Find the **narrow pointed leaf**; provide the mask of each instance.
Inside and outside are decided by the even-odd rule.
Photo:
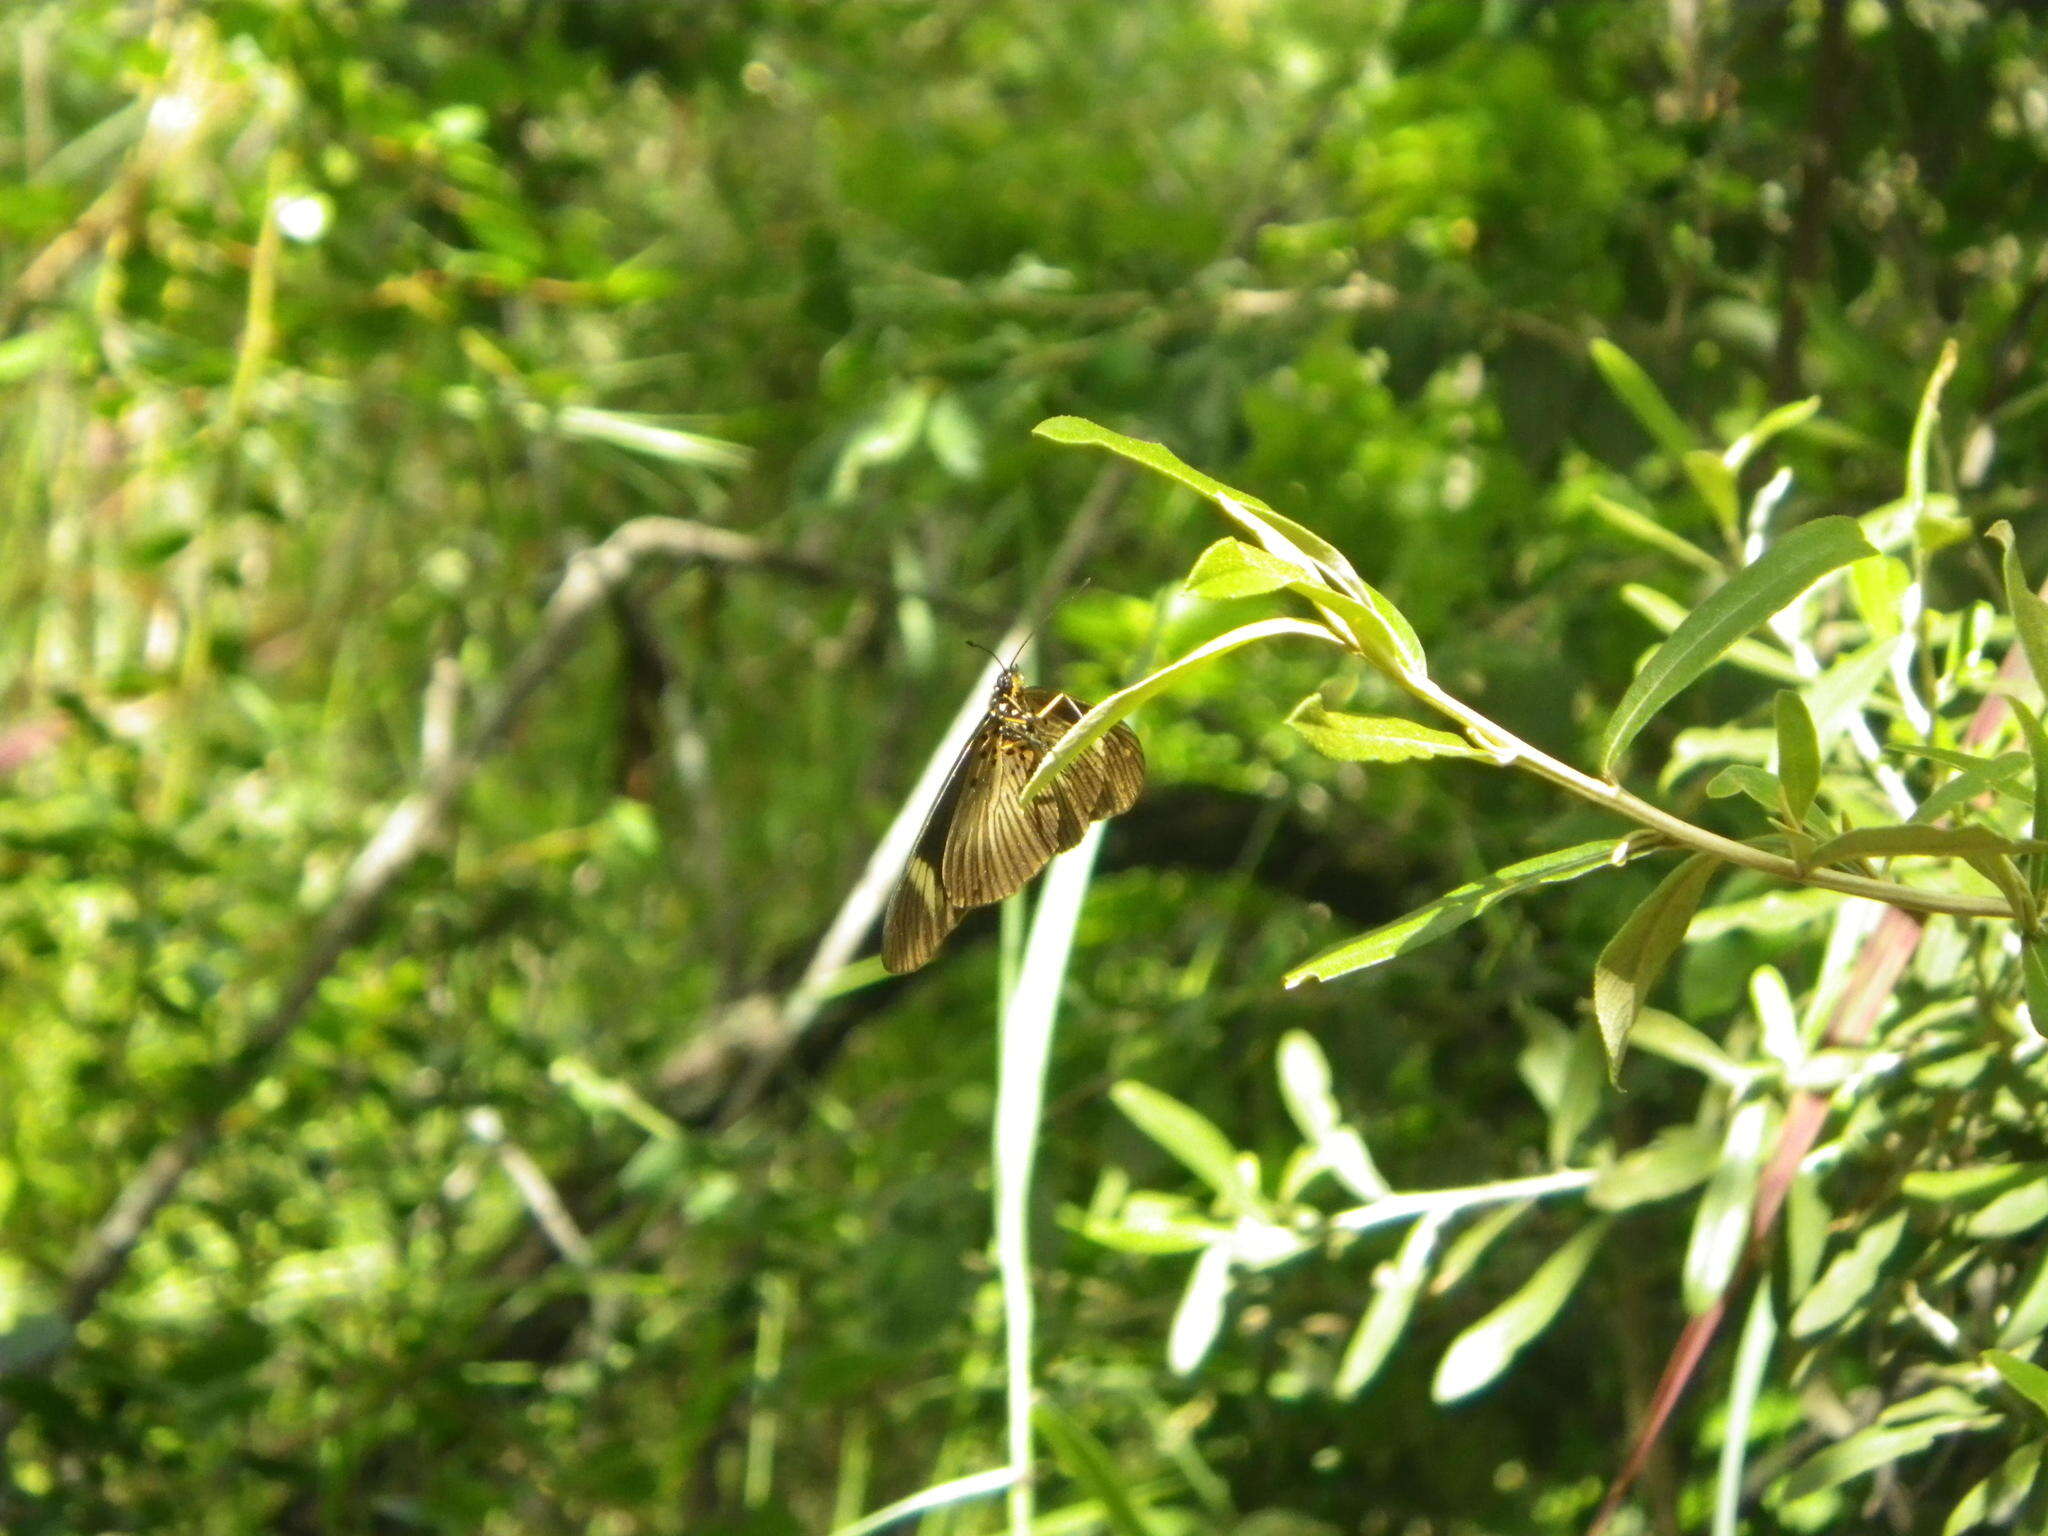
[[[1232,1270],[1229,1249],[1220,1244],[1205,1251],[1194,1264],[1168,1334],[1168,1365],[1176,1374],[1192,1373],[1206,1356],[1221,1329],[1229,1293]]]
[[[1118,1467],[1106,1448],[1089,1430],[1051,1401],[1041,1401],[1034,1410],[1033,1420],[1058,1465],[1075,1484],[1101,1506],[1104,1524],[1116,1536],[1156,1536],[1155,1530],[1131,1495],[1131,1481]]]
[[[1797,527],[1713,593],[1693,611],[1636,676],[1609,723],[1600,751],[1601,772],[1610,774],[1618,756],[1661,707],[1703,673],[1729,646],[1785,607],[1825,575],[1849,563],[1876,554],[1851,518],[1827,517]]]
[[[1949,857],[1954,858],[2021,853],[2031,850],[2031,841],[2010,839],[1984,827],[1943,827],[1911,824],[1854,829],[1817,846],[1808,859],[1813,866],[1858,860],[1906,857]]]
[[[1594,338],[1589,345],[1590,357],[1616,396],[1665,452],[1679,460],[1697,446],[1694,436],[1641,366],[1619,347],[1604,338]]]
[[[1538,886],[1573,879],[1612,864],[1617,842],[1609,838],[1560,850],[1509,866],[1480,880],[1464,885],[1398,920],[1335,947],[1289,971],[1282,981],[1289,988],[1309,980],[1325,981],[1382,962],[1428,944],[1477,917],[1501,899]]]
[[[2019,642],[2038,685],[2048,689],[2048,605],[2029,586],[2020,565],[2015,546],[2016,542],[2010,523],[2000,520],[1988,533],[2002,545],[2002,570],[2007,606],[2014,622]]]
[[[1463,737],[1395,717],[1358,715],[1327,710],[1318,695],[1310,695],[1287,716],[1287,722],[1319,753],[1338,760],[1389,763],[1442,756],[1472,758],[1487,756]]]
[[[1083,418],[1062,416],[1040,422],[1033,433],[1057,443],[1100,447],[1180,483],[1215,503],[1224,514],[1249,532],[1273,554],[1298,560],[1307,576],[1322,575],[1334,588],[1361,597],[1363,585],[1346,556],[1311,530],[1274,511],[1260,499],[1237,490],[1192,467],[1159,443],[1118,433]]]
[[[1777,435],[1802,425],[1818,412],[1821,402],[1817,395],[1776,407],[1768,412],[1747,432],[1738,437],[1727,449],[1724,458],[1730,469],[1739,472],[1752,456]]]
[[[1847,1248],[1836,1255],[1797,1306],[1788,1328],[1794,1338],[1806,1338],[1835,1326],[1871,1295],[1904,1234],[1907,1214],[1901,1210],[1886,1220],[1861,1231]]]
[[[1724,1294],[1747,1238],[1759,1177],[1763,1144],[1771,1119],[1770,1106],[1758,1098],[1740,1104],[1730,1118],[1722,1143],[1720,1159],[1696,1209],[1682,1271],[1682,1292],[1687,1311],[1697,1317]]]
[[[1671,1198],[1700,1185],[1712,1174],[1719,1160],[1719,1142],[1705,1130],[1690,1124],[1664,1129],[1648,1144],[1629,1153],[1601,1171],[1587,1191],[1587,1203],[1597,1209],[1617,1212]]]
[[[1741,517],[1740,501],[1735,475],[1719,454],[1710,449],[1698,448],[1686,451],[1681,461],[1687,475],[1720,526],[1732,534],[1740,525]]]
[[[1727,575],[1727,568],[1720,560],[1682,536],[1666,528],[1652,516],[1605,495],[1595,494],[1588,501],[1595,514],[1618,531],[1718,579]]]
[[[2002,1422],[1997,1414],[1967,1416],[1947,1415],[1898,1427],[1873,1427],[1858,1432],[1817,1453],[1791,1472],[1779,1486],[1779,1497],[1786,1503],[1830,1489],[1861,1475],[1924,1450],[1951,1435],[1990,1429]]]
[[[1796,827],[1802,825],[1818,791],[1821,769],[1820,749],[1814,721],[1799,693],[1790,689],[1778,692],[1775,708],[1779,778],[1789,822]]]
[[[1632,1028],[1650,992],[1685,936],[1686,929],[1717,867],[1713,859],[1695,854],[1670,873],[1615,934],[1596,961],[1593,991],[1594,1007],[1608,1055],[1610,1080],[1617,1077]]]
[[[1291,635],[1315,639],[1329,645],[1337,642],[1326,627],[1298,619],[1272,618],[1241,626],[1205,643],[1135,683],[1105,698],[1073,725],[1047,754],[1019,795],[1026,804],[1042,794],[1052,778],[1116,724],[1147,700],[1232,650],[1261,640]]]
[[[1439,1403],[1455,1402],[1489,1385],[1511,1364],[1515,1356],[1550,1325],[1578,1285],[1613,1218],[1602,1217],[1587,1224],[1545,1262],[1515,1294],[1456,1338],[1443,1355],[1432,1386],[1432,1398]]]
[[[1256,1193],[1246,1187],[1239,1170],[1235,1151],[1223,1133],[1205,1115],[1169,1095],[1138,1082],[1124,1080],[1111,1089],[1111,1099],[1136,1126],[1237,1209],[1250,1208]]]
[[[1344,1121],[1334,1095],[1330,1066],[1319,1045],[1303,1030],[1291,1030],[1281,1039],[1277,1064],[1284,1102],[1306,1141],[1313,1147],[1320,1166],[1329,1170],[1362,1200],[1373,1201],[1390,1192],[1387,1183],[1377,1168],[1360,1133]]]
[[[1709,1536],[1735,1536],[1741,1504],[1743,1477],[1751,1420],[1779,1332],[1769,1284],[1756,1286],[1738,1347],[1732,1377],[1717,1476],[1715,1504]]]
[[[2036,1440],[2019,1445],[1999,1466],[1966,1493],[1954,1507],[1944,1525],[1941,1536],[1955,1536],[1983,1525],[2001,1529],[2010,1526],[2036,1481],[2048,1441]]]
[[[2024,1278],[2018,1285],[2010,1303],[2010,1311],[2000,1328],[1997,1342],[2002,1348],[2015,1349],[2031,1345],[2048,1332],[2048,1244],[2042,1244]]]
[[[2007,1350],[1993,1349],[1984,1352],[1983,1359],[1996,1370],[2007,1385],[2026,1399],[2044,1418],[2048,1418],[2048,1370]]]
[[[1342,1357],[1333,1385],[1334,1395],[1343,1401],[1356,1397],[1373,1380],[1404,1333],[1416,1300],[1428,1278],[1441,1223],[1426,1217],[1412,1226],[1393,1262],[1382,1266],[1375,1278],[1376,1291]]]

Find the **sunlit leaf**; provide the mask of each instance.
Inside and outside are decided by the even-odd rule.
[[[1600,745],[1599,760],[1602,774],[1610,773],[1619,755],[1661,707],[1702,674],[1731,644],[1781,610],[1825,575],[1853,561],[1875,554],[1851,519],[1832,516],[1801,525],[1772,545],[1759,559],[1736,574],[1697,607],[1642,668],[1614,712]]]
[[[1993,1349],[1984,1352],[1983,1359],[1995,1369],[2008,1386],[2027,1400],[2044,1418],[2048,1418],[2048,1370],[2007,1350]]]
[[[1604,338],[1594,338],[1589,344],[1589,355],[1615,395],[1626,406],[1653,439],[1675,460],[1680,460],[1697,446],[1695,437],[1642,367],[1619,347]]]
[[[1602,839],[1546,854],[1505,868],[1481,880],[1460,887],[1400,919],[1337,946],[1288,972],[1282,981],[1290,988],[1308,980],[1325,981],[1382,962],[1426,945],[1474,919],[1503,898],[1538,886],[1576,878],[1612,864],[1617,844],[1613,839]]]
[[[1760,1098],[1741,1103],[1729,1118],[1717,1165],[1696,1208],[1682,1271],[1682,1295],[1688,1312],[1697,1315],[1718,1300],[1726,1290],[1747,1239],[1760,1170],[1763,1143],[1772,1119],[1770,1104]]]
[[[1345,1351],[1332,1386],[1333,1395],[1344,1401],[1356,1397],[1374,1379],[1405,1331],[1417,1297],[1428,1278],[1440,1224],[1426,1217],[1412,1226],[1394,1260],[1380,1267],[1374,1278],[1375,1293]]]
[[[1786,1503],[1830,1489],[1870,1471],[1918,1453],[1949,1436],[1992,1428],[2001,1421],[1997,1415],[1945,1416],[1896,1427],[1889,1426],[1866,1428],[1820,1451],[1791,1472],[1779,1486],[1779,1495]]]
[[[1598,1209],[1617,1212],[1674,1197],[1703,1183],[1719,1163],[1720,1141],[1701,1127],[1685,1125],[1663,1129],[1646,1145],[1632,1151],[1601,1171],[1586,1193],[1588,1203]]]
[[[1815,724],[1798,692],[1787,689],[1776,694],[1775,719],[1778,749],[1778,774],[1788,820],[1794,828],[1803,824],[1817,792],[1821,773],[1821,755]]]
[[[1221,1329],[1231,1283],[1231,1256],[1228,1248],[1220,1244],[1205,1251],[1195,1262],[1169,1330],[1167,1357],[1169,1368],[1183,1376],[1194,1371],[1206,1356]]]
[[[1110,1089],[1112,1101],[1138,1128],[1178,1160],[1232,1206],[1248,1210],[1256,1201],[1256,1191],[1247,1188],[1240,1174],[1235,1149],[1210,1119],[1173,1097],[1141,1083],[1124,1080]]]
[[[1395,717],[1358,715],[1327,710],[1319,695],[1309,695],[1291,712],[1286,721],[1320,754],[1344,761],[1392,763],[1439,756],[1469,758],[1486,756],[1463,737]]]
[[[2015,1519],[2037,1479],[2044,1453],[2048,1451],[2048,1441],[2036,1439],[2023,1443],[1982,1480],[1975,1485],[1956,1503],[1943,1527],[1941,1536],[1956,1536],[1982,1525],[2005,1528]]]
[[[1439,1403],[1457,1402],[1491,1383],[1511,1364],[1516,1355],[1547,1328],[1573,1293],[1612,1222],[1604,1217],[1588,1223],[1544,1262],[1518,1291],[1452,1341],[1441,1360],[1432,1387],[1432,1398]]]
[[[1133,684],[1105,698],[1076,722],[1044,758],[1020,794],[1027,803],[1042,793],[1053,777],[1123,718],[1151,698],[1230,651],[1261,640],[1292,635],[1334,644],[1334,637],[1325,627],[1298,619],[1272,618],[1241,626],[1207,642]]]
[[[1836,1254],[1795,1309],[1788,1328],[1793,1337],[1802,1339],[1832,1328],[1870,1296],[1905,1232],[1906,1213],[1902,1211],[1861,1230],[1847,1248]]]

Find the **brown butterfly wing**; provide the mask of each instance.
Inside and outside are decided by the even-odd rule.
[[[1029,744],[1007,739],[991,725],[986,750],[970,750],[964,771],[959,804],[952,817],[940,863],[941,886],[948,900],[963,908],[988,904],[1010,897],[1043,868],[1055,853],[1079,840],[1078,830],[1065,842],[1067,815],[1048,797],[1024,806],[1019,794],[1044,754]]]
[[[923,825],[916,844],[888,904],[884,918],[882,956],[885,969],[894,975],[913,971],[926,963],[960,920],[963,908],[947,899],[938,871],[944,848],[960,800],[967,764],[989,730],[985,724],[974,736],[953,767]]]

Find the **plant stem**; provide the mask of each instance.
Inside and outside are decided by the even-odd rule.
[[[1734,840],[1684,820],[1610,782],[1593,777],[1540,751],[1423,677],[1401,680],[1413,696],[1453,719],[1505,766],[1516,766],[1656,832],[1677,845],[1790,882],[1873,900],[1910,912],[2018,920],[2008,905],[1999,898],[1928,890],[1836,870],[1805,867],[1789,858]]]

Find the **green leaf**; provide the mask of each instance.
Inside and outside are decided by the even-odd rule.
[[[2013,1522],[2034,1485],[2048,1441],[2033,1440],[2020,1445],[2000,1465],[1967,1492],[1952,1510],[1942,1529],[1942,1536],[1957,1536],[1982,1524],[2005,1528]]]
[[[1432,1387],[1432,1399],[1441,1404],[1459,1401],[1493,1382],[1512,1362],[1516,1355],[1549,1326],[1576,1288],[1613,1220],[1604,1216],[1588,1223],[1537,1269],[1527,1282],[1513,1295],[1457,1337],[1442,1356]]]
[[[1757,1285],[1739,1342],[1732,1375],[1716,1483],[1716,1496],[1709,1536],[1735,1536],[1742,1499],[1743,1472],[1753,1414],[1778,1333],[1770,1285]]]
[[[1374,1277],[1375,1293],[1352,1337],[1339,1366],[1332,1389],[1339,1400],[1353,1400],[1374,1379],[1405,1330],[1417,1298],[1427,1280],[1440,1226],[1437,1220],[1425,1217],[1410,1228],[1394,1261],[1379,1267]]]
[[[1731,443],[1724,456],[1730,470],[1739,472],[1755,454],[1775,436],[1803,425],[1818,412],[1821,402],[1817,395],[1776,407],[1768,412],[1748,431]]]
[[[1692,433],[1640,365],[1623,350],[1604,338],[1594,338],[1589,344],[1589,355],[1613,392],[1668,455],[1680,461],[1698,445]]]
[[[1760,1098],[1740,1103],[1730,1117],[1722,1142],[1719,1160],[1696,1209],[1682,1270],[1682,1294],[1687,1311],[1696,1316],[1722,1296],[1733,1274],[1749,1232],[1764,1140],[1771,1121],[1771,1106]]]
[[[1917,1170],[1905,1174],[1900,1190],[1909,1199],[1937,1202],[1970,1202],[1990,1199],[2048,1175],[2048,1162],[2027,1162],[1980,1164],[1953,1169]]]
[[[1971,1237],[1989,1239],[2010,1237],[2029,1230],[2048,1219],[2048,1178],[2038,1178],[2033,1182],[1998,1196],[1962,1224],[1963,1233]]]
[[[1118,433],[1080,417],[1062,416],[1041,421],[1033,434],[1061,444],[1101,447],[1190,488],[1211,501],[1271,553],[1300,563],[1306,575],[1320,574],[1336,589],[1361,598],[1366,587],[1342,552],[1308,528],[1281,515],[1258,498],[1234,489],[1195,469],[1159,443]]]
[[[1993,1428],[2003,1421],[1996,1415],[1947,1415],[1899,1427],[1879,1426],[1864,1429],[1820,1451],[1791,1472],[1779,1486],[1779,1497],[1787,1503],[1827,1490],[1877,1468],[1925,1450],[1947,1436]]]
[[[1722,562],[1695,544],[1657,522],[1652,516],[1605,495],[1596,493],[1589,498],[1589,504],[1597,516],[1620,532],[1718,579],[1725,577],[1727,569]]]
[[[1600,1171],[1585,1197],[1595,1209],[1617,1212],[1671,1198],[1698,1186],[1712,1174],[1719,1160],[1719,1142],[1704,1129],[1690,1124],[1663,1129],[1645,1146],[1637,1148]]]
[[[1775,714],[1778,754],[1778,774],[1788,821],[1794,828],[1802,825],[1818,791],[1821,769],[1821,755],[1814,722],[1798,692],[1787,689],[1776,695]]]
[[[1220,1243],[1206,1250],[1194,1263],[1168,1335],[1168,1363],[1171,1370],[1180,1375],[1191,1374],[1203,1361],[1221,1330],[1232,1277],[1230,1249]]]
[[[1219,1128],[1205,1116],[1171,1096],[1141,1083],[1127,1080],[1115,1084],[1109,1093],[1116,1106],[1144,1133],[1193,1172],[1233,1209],[1248,1210],[1257,1204],[1257,1192],[1247,1187],[1240,1173],[1235,1150]]]
[[[1749,1074],[1710,1037],[1677,1017],[1658,1009],[1644,1008],[1638,1015],[1631,1042],[1635,1048],[1692,1069],[1725,1086],[1739,1086]]]
[[[1773,645],[1753,639],[1740,639],[1725,651],[1725,660],[1759,675],[1783,683],[1797,685],[1805,681],[1804,675],[1789,654]],[[1619,591],[1625,605],[1642,616],[1667,636],[1675,632],[1687,619],[1689,613],[1682,605],[1656,589],[1637,583],[1625,583]]]
[[[2048,840],[2048,731],[2035,711],[2019,698],[2009,698],[2008,703],[2020,725],[2030,763],[2033,795],[2030,834],[2035,840]],[[2048,868],[2048,861],[2036,855],[2033,859],[2033,884],[2038,889],[2042,886],[2044,868]],[[2040,1026],[2048,1031],[2048,1017],[2037,1016]]]
[[[934,1509],[1003,1492],[1029,1473],[1029,1469],[1003,1467],[950,1479],[898,1500],[867,1516],[836,1529],[829,1536],[867,1536]]]
[[[1219,600],[1258,595],[1283,589],[1301,578],[1302,570],[1295,564],[1235,538],[1225,537],[1210,545],[1197,560],[1183,586],[1191,596]]]
[[[1722,799],[1742,794],[1766,810],[1775,814],[1783,808],[1779,779],[1765,770],[1749,764],[1728,764],[1719,770],[1704,788],[1710,798]]]
[[[1781,610],[1826,574],[1874,553],[1852,519],[1828,516],[1796,528],[1719,588],[1695,609],[1638,673],[1610,721],[1600,748],[1600,770],[1609,776],[1620,753],[1660,708],[1699,676],[1737,640]]]
[[[1325,627],[1297,619],[1272,618],[1245,625],[1208,641],[1137,682],[1105,698],[1079,720],[1046,756],[1020,794],[1025,803],[1035,799],[1063,768],[1114,725],[1152,697],[1231,650],[1259,641],[1291,634],[1335,644],[1333,635]]]
[[[2009,839],[1985,827],[1941,827],[1909,823],[1856,829],[1822,843],[1810,854],[1809,863],[1817,866],[1856,860],[1922,856],[1962,858],[2030,851],[2029,841]]]
[[[1287,972],[1282,983],[1290,988],[1309,980],[1327,981],[1422,947],[1472,920],[1503,898],[1546,884],[1573,879],[1612,864],[1619,842],[1609,838],[1548,853],[1510,866],[1454,890],[1402,918],[1335,947]]]
[[[1596,961],[1593,989],[1594,1008],[1607,1051],[1610,1081],[1617,1078],[1630,1033],[1648,995],[1682,941],[1691,918],[1718,866],[1706,855],[1692,855],[1671,872],[1636,910],[1608,943]]]
[[[1690,449],[1682,456],[1681,463],[1693,485],[1721,528],[1731,536],[1739,527],[1741,522],[1740,500],[1735,475],[1719,454],[1709,448]]]
[[[1033,1410],[1032,1419],[1057,1463],[1074,1484],[1100,1505],[1105,1525],[1117,1536],[1156,1536],[1155,1529],[1130,1495],[1131,1479],[1118,1467],[1103,1444],[1085,1427],[1050,1400],[1041,1400]]]
[[[1318,753],[1343,761],[1392,763],[1432,757],[1478,758],[1488,756],[1462,737],[1395,717],[1358,715],[1327,710],[1319,695],[1312,694],[1295,707],[1286,720]]]
[[[2002,570],[2007,606],[2014,623],[2018,639],[2037,684],[2048,689],[2048,606],[2027,583],[2016,552],[2016,541],[2009,521],[2000,520],[1987,533],[2002,546]]]
[[[1847,1249],[1837,1253],[1796,1307],[1788,1328],[1794,1338],[1805,1338],[1833,1327],[1863,1302],[1877,1286],[1885,1265],[1897,1248],[1906,1228],[1906,1213],[1901,1210],[1889,1218],[1861,1231]]]
[[[1796,1305],[1810,1290],[1818,1276],[1832,1217],[1820,1189],[1819,1175],[1813,1169],[1803,1169],[1794,1176],[1787,1189],[1783,1218],[1787,1297]]]
[[[1915,525],[1926,515],[1928,498],[1928,466],[1934,430],[1939,417],[1941,396],[1958,363],[1960,349],[1952,337],[1945,342],[1920,400],[1908,446],[1905,497],[1914,510]]]
[[[1318,1164],[1332,1172],[1362,1200],[1372,1201],[1390,1192],[1359,1132],[1344,1121],[1334,1095],[1329,1064],[1319,1045],[1304,1030],[1289,1030],[1280,1041],[1277,1064],[1284,1102],[1305,1140],[1314,1148]]]
[[[2048,1244],[2042,1244],[2025,1278],[2018,1286],[2010,1305],[2010,1311],[2000,1328],[1998,1343],[2003,1348],[2014,1349],[2031,1344],[2048,1332]]]
[[[2007,1385],[2027,1400],[2044,1418],[2048,1418],[2048,1370],[2007,1350],[1993,1349],[1984,1352],[1982,1358],[1996,1370]]]

